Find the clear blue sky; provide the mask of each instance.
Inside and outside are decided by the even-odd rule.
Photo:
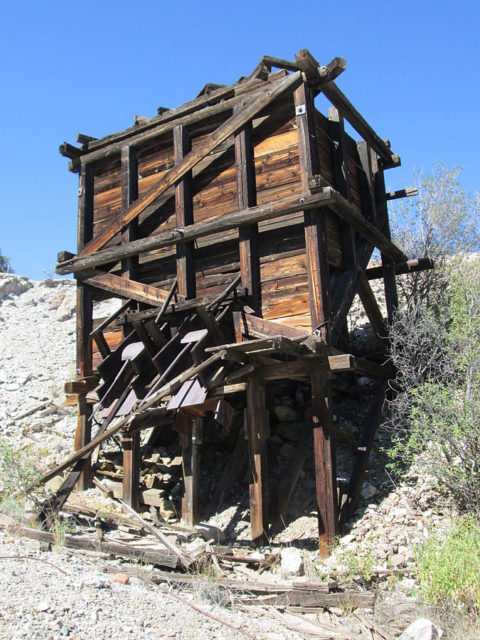
[[[53,269],[59,249],[75,250],[77,176],[67,171],[67,160],[58,154],[58,145],[65,140],[74,143],[77,131],[99,137],[132,125],[134,114],[153,116],[158,106],[174,107],[194,97],[205,82],[231,83],[250,72],[264,53],[292,60],[300,48],[308,48],[322,64],[337,55],[347,58],[347,68],[337,83],[382,137],[391,139],[393,150],[402,157],[402,167],[387,172],[387,187],[394,189],[411,184],[414,167],[430,171],[435,160],[463,166],[462,185],[471,192],[479,189],[480,126],[478,120],[480,96],[479,49],[480,2],[471,0],[457,2],[361,0],[346,2],[227,2],[141,2],[86,0],[3,2],[0,29],[1,134],[0,173],[0,249],[9,258],[16,273],[40,279]]]

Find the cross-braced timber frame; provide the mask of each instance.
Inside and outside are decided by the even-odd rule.
[[[105,439],[121,433],[123,448],[123,499],[136,509],[143,498],[139,485],[141,430],[176,429],[182,448],[184,483],[182,518],[190,525],[199,519],[199,469],[204,415],[212,410],[219,421],[231,421],[229,398],[242,393],[246,401],[245,426],[250,467],[250,512],[252,540],[264,540],[273,521],[284,514],[307,451],[313,441],[320,551],[325,556],[340,526],[355,511],[391,368],[387,363],[388,327],[398,305],[395,274],[431,267],[428,262],[409,260],[390,238],[387,200],[415,194],[414,190],[385,193],[384,170],[400,165],[400,159],[364,119],[334,82],[346,67],[341,57],[322,67],[307,50],[300,51],[294,63],[265,55],[251,75],[230,86],[207,84],[195,100],[150,119],[137,119],[133,127],[99,140],[79,133],[80,148],[66,143],[59,148],[79,177],[78,254],[59,253],[58,274],[73,273],[77,279],[77,380],[66,385],[66,390],[77,395],[78,411],[75,453],[43,477],[45,481],[66,470],[70,470],[50,507],[59,508],[76,483],[81,490],[91,485],[91,454]],[[265,385],[280,379],[302,380],[311,384],[312,424],[300,438],[288,477],[281,484],[276,501],[278,513],[269,511],[267,452],[269,432]],[[349,372],[365,373],[378,381],[347,489],[337,488],[331,394],[331,376]],[[379,362],[355,357],[348,353],[347,315],[358,293],[384,356]],[[93,301],[112,296],[122,298],[122,308],[99,324],[92,320]],[[235,475],[236,459],[243,451],[242,436],[220,481],[216,496],[222,502]],[[387,317],[383,316],[368,282],[381,278],[384,282]],[[321,91],[331,104],[327,117],[317,111],[313,100]],[[346,120],[362,139],[357,143],[344,131]],[[381,266],[368,266],[375,247],[381,254]],[[99,427],[92,438],[93,416]]]

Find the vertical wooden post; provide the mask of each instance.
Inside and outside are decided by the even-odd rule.
[[[372,222],[376,222],[377,216],[374,187],[374,175],[377,169],[377,160],[376,155],[364,140],[360,140],[357,144],[360,162],[363,169],[363,173],[360,177],[361,185],[362,209],[365,216]]]
[[[384,275],[384,284],[388,323],[391,324],[398,306],[398,296],[394,264],[383,254],[381,254],[382,263]],[[378,213],[379,213],[379,225],[385,235],[390,239],[391,235],[385,186],[384,171],[380,162],[375,178],[375,195]]]
[[[256,191],[254,161],[251,139],[252,128],[250,122],[235,134],[234,142],[237,192],[237,204],[239,211],[256,205]],[[261,306],[260,297],[260,272],[258,250],[258,223],[239,228],[239,251],[242,286],[248,289],[250,298],[249,302],[254,310],[258,312]],[[233,110],[237,111],[242,108],[240,106]]]
[[[247,407],[246,411],[250,469],[250,479],[249,486],[251,533],[252,540],[257,543],[261,543],[267,540],[269,521],[267,450],[268,428],[268,413],[265,406],[265,387],[263,382],[260,378],[252,377],[247,384]]]
[[[92,374],[92,342],[90,335],[93,328],[92,316],[93,312],[93,301],[89,286],[77,281],[77,307],[76,330],[76,355],[77,375],[79,379]],[[91,240],[93,232],[94,178],[92,165],[82,164],[79,180],[78,240],[78,252],[80,252],[87,242]],[[91,441],[91,405],[87,402],[85,394],[79,394],[78,399],[78,405],[77,424],[73,449],[78,450]],[[81,491],[89,488],[91,483],[91,466],[90,458],[86,462],[77,484],[77,488]]]
[[[348,158],[345,142],[344,120],[336,108],[332,106],[328,109],[329,127],[329,131],[333,144],[333,164],[335,188],[348,200],[351,200]],[[343,265],[343,271],[353,273],[356,267],[357,262],[356,249],[356,235],[353,229],[342,221],[338,220],[339,227],[341,238]],[[348,326],[347,318],[345,317],[340,333],[335,336],[334,343],[347,351],[349,349]]]
[[[186,299],[194,298],[196,288],[194,262],[194,246],[193,242],[186,243],[177,245],[177,254],[176,265],[177,273],[178,293]],[[193,223],[192,175],[189,171],[178,184],[175,185],[176,228],[182,228]],[[184,125],[179,125],[174,128],[173,138],[174,142],[174,159],[176,164],[180,164],[183,160],[190,150],[190,142],[187,129]]]
[[[319,550],[322,557],[328,554],[329,546],[334,542],[337,522],[337,500],[330,393],[326,364],[311,376],[314,450],[319,533]],[[313,330],[317,330],[325,343],[330,344],[330,307],[329,270],[327,256],[327,244],[324,214],[320,211],[304,212],[304,218],[311,320]],[[295,105],[297,117],[302,187],[307,192],[309,178],[316,173],[321,173],[315,131],[315,110],[312,92],[304,83],[295,92]]]
[[[202,440],[203,420],[199,418],[192,419],[189,415],[184,412],[180,412],[177,418],[177,426],[179,433],[179,438],[182,450],[182,462],[184,485],[184,491],[182,499],[182,521],[188,526],[192,527],[199,519],[199,495],[200,473],[200,447]]]
[[[127,145],[121,149],[121,182],[122,204],[122,212],[126,210],[138,196],[138,166],[136,154],[133,148]],[[122,260],[122,276],[132,279],[135,279],[138,262],[138,256],[133,256]],[[136,218],[126,226],[122,231],[122,244],[135,240],[138,236],[138,221]]]
[[[312,406],[312,414],[314,446],[315,475],[319,532],[319,547],[320,557],[326,557],[329,553],[337,532],[338,522],[338,509],[335,459],[332,428],[331,401],[326,364],[320,369],[311,375]]]
[[[123,499],[128,505],[137,510],[139,506],[139,489],[141,460],[140,449],[140,436],[138,432],[131,434],[127,434],[122,438],[123,452]],[[126,210],[138,196],[138,166],[136,154],[133,148],[127,145],[121,148],[121,174],[122,196],[122,211]],[[122,261],[122,276],[135,280],[138,267],[138,256],[133,256]],[[138,237],[138,221],[134,220],[122,229],[121,243],[125,243],[134,240]]]
[[[391,238],[388,214],[388,209],[386,200],[384,176],[383,168],[379,164],[375,152],[369,148],[365,141],[358,142],[358,148],[361,162],[365,173],[367,192],[369,196],[366,210],[371,212],[370,216],[387,237]],[[384,282],[388,320],[390,324],[398,307],[398,298],[396,284],[394,265],[387,257],[382,254],[381,256],[384,269]]]
[[[122,437],[123,455],[123,500],[131,507],[136,510],[139,510],[140,497],[139,490],[141,459],[140,452],[140,430],[135,432],[126,434]]]
[[[347,200],[351,200],[348,160],[345,143],[344,120],[335,107],[331,107],[328,111],[329,125],[329,130],[330,136],[333,142],[333,164],[335,183],[335,187]],[[352,228],[339,220],[342,242],[343,266],[344,270],[352,270],[355,266],[356,260],[355,234]]]
[[[329,274],[325,220],[321,210],[304,212],[304,221],[307,261],[307,268],[312,329],[318,329],[322,338],[326,338],[330,321],[329,294]],[[315,117],[313,97],[310,88],[303,84],[294,93],[297,118],[301,179],[303,191],[308,192],[308,179],[320,171],[315,131]]]

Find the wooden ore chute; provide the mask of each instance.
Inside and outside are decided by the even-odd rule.
[[[184,487],[182,517],[190,526],[199,519],[200,450],[206,413],[213,412],[219,421],[231,421],[233,399],[244,398],[250,477],[250,512],[252,540],[266,540],[271,524],[284,514],[308,449],[313,441],[320,551],[325,556],[340,526],[354,512],[384,397],[386,377],[392,372],[385,362],[352,357],[348,352],[347,315],[357,292],[384,353],[388,347],[388,326],[397,305],[395,274],[430,267],[425,261],[410,261],[390,240],[387,200],[413,194],[414,190],[386,194],[383,171],[401,162],[333,82],[346,66],[340,57],[323,67],[304,49],[291,62],[265,56],[251,75],[230,86],[207,85],[194,100],[150,119],[137,119],[133,127],[101,139],[79,135],[80,148],[65,143],[60,149],[79,176],[78,254],[59,253],[58,274],[73,273],[77,280],[77,380],[66,384],[66,390],[77,395],[78,419],[74,454],[44,476],[44,480],[70,469],[53,503],[59,509],[76,483],[80,490],[91,486],[93,450],[117,432],[123,438],[123,500],[136,509],[146,498],[139,487],[141,431],[151,429],[151,442],[161,429],[176,429],[182,448]],[[268,482],[267,453],[269,430],[265,385],[283,379],[309,382],[312,396],[312,424],[301,437],[290,470],[273,502]],[[332,421],[331,376],[360,371],[381,381],[360,441],[348,488],[337,487],[335,467],[335,429]],[[93,321],[93,302],[112,297],[121,298],[122,306],[109,318]],[[388,317],[384,319],[368,281],[383,277]],[[235,457],[219,481],[216,494],[221,502],[235,476]],[[321,91],[332,104],[327,117],[315,109],[314,99]],[[363,139],[356,143],[344,130],[345,119]],[[382,266],[368,267],[375,246],[380,251]],[[98,427],[92,434],[92,407]]]

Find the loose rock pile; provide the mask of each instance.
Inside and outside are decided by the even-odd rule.
[[[225,637],[225,629],[215,623],[202,621],[188,609],[182,610],[183,622],[176,624],[179,605],[170,603],[158,592],[152,593],[139,579],[130,579],[128,586],[106,578],[85,558],[69,555],[64,549],[50,553],[38,552],[38,543],[26,543],[1,534],[1,554],[11,556],[30,555],[59,564],[68,575],[60,579],[58,570],[41,562],[9,560],[2,563],[0,596],[0,628],[5,637],[20,638],[112,638],[119,629],[136,637]],[[30,447],[43,469],[52,466],[71,452],[76,423],[75,409],[65,407],[63,382],[75,379],[75,284],[67,280],[48,280],[37,282],[9,274],[0,274],[0,436],[14,448]],[[272,541],[272,546],[289,548],[282,563],[284,575],[328,576],[344,579],[359,578],[366,564],[384,580],[383,586],[389,590],[387,576],[396,570],[400,578],[395,597],[410,597],[414,589],[414,546],[427,535],[428,527],[442,519],[438,492],[432,480],[412,471],[402,486],[392,489],[380,450],[384,436],[379,436],[359,508],[333,555],[326,563],[319,565],[316,549],[317,525],[315,511],[313,459],[307,456],[298,486],[291,500],[286,523]],[[288,389],[279,386],[271,400],[271,464],[280,479],[287,468],[295,452],[302,425],[310,419],[307,395],[301,384],[292,384]],[[248,487],[245,476],[234,486],[232,504],[210,518],[208,523],[222,530],[227,539],[248,539]],[[174,515],[175,506],[168,503],[181,476],[171,463],[176,454],[172,451],[153,451],[147,459],[142,478],[146,486],[156,486],[158,475],[170,474],[170,484],[165,492],[164,516]],[[346,476],[352,459],[351,445],[357,426],[352,405],[346,401],[336,409],[337,431],[342,447],[338,472]],[[293,632],[266,632],[270,625],[237,617],[238,625],[246,624],[266,638],[296,637]],[[119,459],[112,459],[103,469],[120,476]],[[111,303],[102,303],[94,314],[99,318],[112,311]],[[371,381],[367,378],[358,380],[358,392],[368,394]],[[403,629],[417,616],[418,608],[413,610]],[[368,331],[357,335],[358,340],[369,340]],[[272,578],[282,573],[282,567],[272,569]]]

